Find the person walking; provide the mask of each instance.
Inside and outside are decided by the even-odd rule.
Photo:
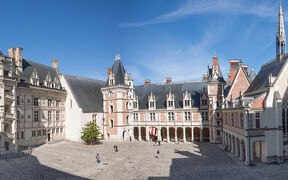
[[[118,152],[118,146],[116,144],[115,148],[115,152]]]
[[[158,149],[156,153],[158,154],[155,156],[158,160],[159,159],[160,151]]]
[[[98,165],[100,162],[100,156],[97,152],[96,159]]]

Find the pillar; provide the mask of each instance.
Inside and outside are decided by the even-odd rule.
[[[146,141],[150,141],[149,128],[147,126],[146,131]]]
[[[139,136],[138,140],[139,138],[139,141],[143,141],[142,140],[141,127],[138,127],[139,132],[138,136]]]
[[[246,159],[245,160],[245,164],[248,165],[249,163],[249,143],[247,138],[245,141],[245,148],[246,146],[245,151]],[[251,140],[250,149],[250,159],[252,164],[253,158],[253,150],[252,152],[253,148],[252,150],[252,144],[253,144]]]
[[[158,141],[162,141],[161,131],[161,127],[160,127],[156,130],[158,130],[158,135],[157,133],[158,138],[157,136]]]
[[[167,127],[167,142],[170,142],[169,129],[169,127]]]
[[[200,131],[200,142],[203,142],[203,133],[202,135],[203,131],[203,128],[201,126]]]
[[[177,126],[175,129],[175,142],[178,142],[177,130]]]
[[[240,149],[239,154],[240,152],[239,160],[244,160],[243,146],[242,141],[243,140],[239,140],[239,147],[240,145],[239,151]]]
[[[235,139],[235,143],[234,141],[235,147],[235,151],[234,149],[235,153],[236,158],[237,157],[239,153],[238,150],[238,142],[236,137]]]
[[[235,146],[235,142],[234,144],[235,139],[234,141],[235,137],[234,139],[232,135],[231,140],[231,153],[234,154]]]
[[[194,141],[194,129],[195,128],[191,127],[191,139],[193,143]]]
[[[186,142],[186,130],[184,126],[183,131],[183,142]]]

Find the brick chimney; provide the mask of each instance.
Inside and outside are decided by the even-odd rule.
[[[246,73],[248,75],[249,75],[248,70],[248,65],[242,65],[242,67]]]
[[[111,68],[107,68],[108,78],[110,74],[112,69]]]
[[[229,61],[230,65],[230,74],[229,72],[228,76],[230,79],[230,85],[231,85],[236,75],[237,71],[239,67],[239,64],[240,60],[236,59],[235,60],[231,60]]]
[[[202,80],[207,80],[208,78],[209,77],[205,74],[202,75]]]
[[[151,80],[150,79],[146,79],[144,82],[144,85],[149,85],[150,87],[151,83]]]
[[[218,66],[218,58],[219,57],[215,56],[213,58],[213,67]]]
[[[166,83],[171,83],[172,82],[172,78],[168,77],[166,79]]]
[[[17,47],[19,48],[15,48],[13,47],[8,49],[9,55],[9,57],[13,58],[15,60],[15,64],[17,65],[19,71],[22,71],[22,54],[23,48]]]

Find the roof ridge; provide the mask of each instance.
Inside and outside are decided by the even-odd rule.
[[[106,81],[95,79],[86,77],[73,75],[65,74],[63,72],[63,75],[67,77],[67,76],[70,77],[78,78],[88,80],[93,80],[94,81],[106,83]]]
[[[39,64],[39,65],[48,67],[54,69],[53,67],[48,65],[36,62],[26,59],[23,58],[23,60],[34,63],[35,64]]]
[[[207,81],[199,80],[193,80],[189,81],[179,81],[167,83],[165,82],[152,84],[148,86],[163,85],[176,84],[183,84],[188,83],[186,84],[191,83],[204,83]],[[145,84],[141,85],[137,85],[133,87],[136,87],[146,86],[148,85],[143,85]]]

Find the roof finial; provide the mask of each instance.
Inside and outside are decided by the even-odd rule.
[[[120,55],[120,50],[119,48],[119,52],[118,55],[116,51],[115,56],[115,62],[117,60],[121,60]]]
[[[217,57],[216,52],[216,50],[214,53],[214,57]]]

